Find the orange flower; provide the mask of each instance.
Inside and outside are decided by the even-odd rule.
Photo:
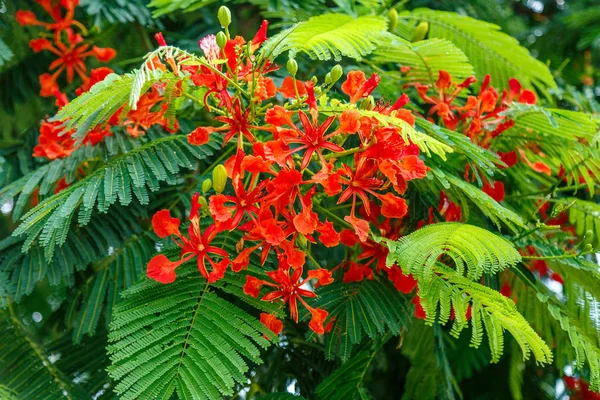
[[[163,209],[154,214],[152,220],[152,224],[154,232],[161,238],[167,237],[171,235],[179,235],[180,233],[179,228],[180,224],[180,220],[177,218],[171,218],[169,210]]]

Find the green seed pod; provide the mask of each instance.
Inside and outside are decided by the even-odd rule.
[[[217,194],[221,194],[225,188],[228,178],[226,169],[223,164],[219,164],[213,169],[212,174],[212,180],[214,189]]]
[[[389,31],[392,32],[394,31],[397,25],[398,21],[398,13],[396,9],[392,9],[388,12],[389,26]]]
[[[201,189],[203,194],[207,193],[211,188],[212,187],[212,183],[211,179],[207,178],[202,183]]]
[[[342,65],[336,64],[332,69],[330,73],[332,81],[332,83],[335,83],[336,82],[342,77],[343,73],[343,68],[340,66]]]
[[[417,42],[423,40],[426,36],[428,32],[429,27],[429,23],[425,21],[423,21],[418,24],[413,33],[412,37],[411,42]]]
[[[216,42],[219,47],[219,48],[223,49],[225,46],[227,42],[227,37],[225,33],[221,31],[217,33],[216,38]]]
[[[286,66],[287,70],[293,78],[294,77],[295,77],[298,70],[298,66],[297,62],[293,59],[289,59],[287,62]]]
[[[221,6],[218,11],[218,12],[217,16],[220,23],[223,28],[227,28],[231,23],[231,13],[229,9],[225,6]]]

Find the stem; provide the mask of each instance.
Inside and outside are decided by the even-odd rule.
[[[337,158],[342,157],[347,155],[351,155],[356,153],[364,151],[364,148],[356,147],[358,148],[353,148],[348,150],[342,151],[344,152],[331,153],[325,156],[325,159],[328,160],[332,158]]]

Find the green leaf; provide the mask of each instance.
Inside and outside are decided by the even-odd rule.
[[[326,309],[329,313],[329,321],[335,317],[331,333],[326,337],[325,352],[326,358],[333,359],[336,354],[344,361],[349,359],[353,347],[361,342],[366,335],[372,339],[389,332],[397,336],[409,325],[412,312],[407,306],[407,301],[387,279],[377,280],[365,280],[359,283],[350,284],[336,283],[321,288],[317,291],[319,298],[314,301],[314,305]],[[308,318],[308,313],[302,314]]]
[[[401,12],[398,19],[412,26],[424,21],[429,23],[428,38],[447,39],[464,52],[475,69],[477,77],[482,80],[486,73],[492,75],[494,87],[501,89],[508,89],[508,80],[516,76],[525,87],[531,88],[535,86],[548,94],[547,89],[557,87],[548,68],[540,61],[531,56],[528,50],[522,47],[516,39],[500,31],[500,28],[496,25],[451,12],[439,11],[421,8],[411,11]],[[406,35],[404,39],[411,40]]]
[[[267,58],[274,58],[283,53],[288,51],[291,59],[299,53],[306,53],[311,59],[328,60],[333,59],[339,62],[342,57],[349,57],[360,61],[364,57],[373,52],[386,31],[387,27],[387,22],[385,18],[377,16],[362,16],[357,18],[347,15],[331,13],[313,17],[307,21],[302,22],[273,36],[262,46],[260,54]]]
[[[493,362],[498,362],[503,352],[504,346],[503,331],[508,330],[519,345],[523,353],[523,359],[527,360],[532,352],[539,364],[546,364],[552,361],[552,352],[548,346],[518,311],[514,302],[496,291],[471,280],[460,275],[454,270],[438,263],[431,280],[419,279],[418,284],[420,301],[426,313],[426,324],[432,324],[437,320],[440,324],[444,324],[450,319],[450,311],[454,310],[455,319],[450,334],[458,338],[460,333],[469,323],[465,317],[468,306],[471,306],[471,318],[470,322],[472,329],[471,346],[478,348],[482,341],[484,328],[486,332]]]
[[[141,156],[149,167],[157,181],[169,180],[169,176],[164,173],[164,165],[171,171],[178,171],[180,167],[188,168],[194,167],[175,155],[187,141],[186,135],[170,135],[155,140],[131,150],[123,155],[112,158],[109,162],[67,188],[42,202],[23,216],[23,221],[13,233],[14,237],[22,235],[27,238],[23,251],[29,248],[36,238],[40,237],[44,245],[47,259],[51,259],[55,247],[64,244],[72,216],[82,205],[85,211],[78,220],[82,223],[87,222],[90,216],[85,214],[91,210],[97,197],[97,209],[102,212],[106,212],[111,205],[115,203],[118,197],[121,204],[125,205],[131,203],[131,179],[135,179],[140,182],[141,177],[132,178],[132,174],[141,173],[138,169],[133,170],[126,167]],[[201,159],[212,155],[215,148],[214,143],[200,147],[194,154]],[[150,186],[152,178],[144,178],[144,182],[149,186],[151,191],[157,187]]]
[[[176,283],[162,284],[146,278],[123,293],[124,300],[115,307],[109,337],[111,344],[108,348],[112,362],[109,371],[110,376],[117,381],[115,391],[121,399],[132,399],[142,397],[157,397],[168,398],[176,391],[181,398],[216,398],[233,395],[235,383],[246,384],[244,375],[248,370],[247,360],[261,364],[260,349],[270,345],[263,335],[273,339],[273,335],[264,325],[241,309],[225,300],[199,277],[195,266],[179,268]]]
[[[396,264],[400,266],[405,274],[412,274],[418,279],[430,280],[437,264],[439,259],[450,259],[458,275],[464,275],[471,280],[479,280],[484,273],[496,274],[509,267],[513,267],[522,260],[520,254],[509,241],[477,226],[457,223],[440,223],[426,226],[394,242],[385,241],[390,250],[386,263],[389,266]]]
[[[470,76],[474,76],[474,71],[467,57],[463,52],[448,40],[435,38],[412,43],[390,34],[385,42],[380,44],[374,54],[373,61],[380,64],[395,63],[411,68],[404,75],[397,72],[386,72],[385,77],[391,76],[401,84],[406,84],[415,82],[434,85],[438,78],[438,70],[446,70],[457,81],[461,81]]]
[[[363,379],[369,366],[385,339],[375,344],[371,343],[352,357],[336,370],[317,386],[316,391],[318,399],[337,400],[349,400],[359,398],[362,389]]]

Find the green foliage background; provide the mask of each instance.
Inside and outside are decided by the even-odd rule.
[[[36,399],[180,398],[236,398],[291,399],[294,391],[307,398],[418,398],[513,399],[560,398],[563,388],[556,384],[568,366],[598,386],[600,371],[600,274],[593,258],[560,259],[561,252],[541,236],[519,237],[540,198],[520,198],[503,207],[460,178],[465,160],[479,166],[486,175],[494,173],[493,155],[472,145],[465,137],[422,120],[407,135],[435,160],[429,179],[419,184],[415,214],[424,213],[442,187],[459,201],[475,226],[437,224],[389,244],[392,256],[417,277],[428,314],[432,327],[410,318],[412,305],[387,282],[363,282],[351,288],[338,284],[322,289],[319,300],[337,317],[334,332],[318,345],[298,327],[287,323],[284,342],[270,347],[262,335],[269,335],[255,317],[257,309],[280,314],[281,310],[242,295],[243,276],[229,276],[215,287],[206,288],[189,267],[173,286],[162,287],[143,278],[146,262],[157,251],[148,216],[167,205],[185,212],[190,194],[219,161],[215,142],[201,148],[189,146],[184,135],[167,136],[158,131],[136,141],[119,134],[99,146],[79,148],[70,158],[45,163],[31,157],[41,119],[55,112],[52,100],[39,98],[37,77],[50,62],[44,54],[32,54],[27,45],[36,28],[21,28],[13,19],[16,9],[40,10],[34,1],[8,1],[0,18],[0,203],[4,204],[0,232],[0,398]],[[170,45],[198,55],[197,39],[221,29],[215,17],[219,5],[226,4],[234,11],[235,33],[253,34],[263,17],[271,20],[270,35],[313,17],[281,41],[268,42],[262,51],[282,58],[295,53],[303,79],[326,74],[337,59],[347,68],[383,70],[380,92],[397,96],[399,86],[414,81],[433,83],[440,68],[448,69],[456,79],[492,73],[494,86],[501,89],[513,75],[542,94],[545,108],[524,106],[514,111],[516,133],[505,138],[507,147],[528,139],[532,130],[543,135],[542,147],[554,169],[560,164],[573,171],[572,182],[597,194],[600,168],[597,145],[600,83],[600,6],[595,0],[481,0],[392,2],[387,0],[260,0],[238,1],[191,0],[82,0],[76,17],[92,29],[96,45],[114,47],[119,54],[112,66],[121,77],[98,84],[90,95],[60,112],[77,128],[94,125],[99,105],[106,116],[150,85],[131,69],[139,68],[146,53],[156,49],[151,35],[162,30]],[[555,198],[554,202],[568,207],[580,241],[600,248],[599,198],[577,190]],[[560,299],[524,267],[512,244],[535,246],[541,255],[552,257],[551,268],[568,278]],[[88,176],[54,197],[52,183],[66,174],[71,181],[81,160],[99,159]],[[510,174],[514,193],[529,193],[531,184],[553,185],[521,167]],[[517,305],[498,294],[498,271],[510,270],[513,290],[520,292]],[[182,106],[178,113],[184,134],[196,126],[203,112]],[[451,306],[458,310],[473,307],[473,324],[457,319],[448,324]],[[403,77],[390,63],[419,67],[422,76]],[[458,274],[436,261],[441,253],[458,261]],[[388,9],[399,11],[397,26],[386,33]],[[29,199],[39,185],[41,206],[30,211]],[[429,23],[427,37],[415,38],[418,22]],[[210,331],[223,331],[223,338],[206,343]],[[255,259],[249,271],[260,273]],[[342,330],[352,320],[353,332]],[[235,237],[222,245],[234,246]],[[456,253],[445,251],[451,243]],[[490,231],[503,233],[510,241]]]

